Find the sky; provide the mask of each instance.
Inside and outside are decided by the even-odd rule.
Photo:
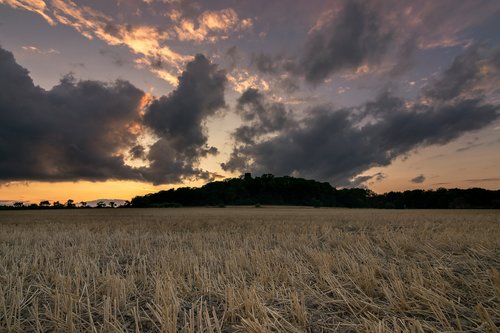
[[[244,173],[286,175],[326,181],[337,187],[367,187],[379,193],[416,189],[484,187],[500,189],[500,1],[492,0],[393,1],[287,0],[272,1],[184,0],[0,0],[0,204],[16,201],[120,199],[180,186],[199,186],[210,181],[239,176]]]

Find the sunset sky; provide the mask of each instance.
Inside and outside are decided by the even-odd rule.
[[[500,188],[500,1],[416,0],[412,1],[262,0],[243,1],[211,0],[0,0],[0,204],[15,201],[121,199],[178,186],[194,186],[246,173],[300,176],[328,182],[337,187],[365,186],[379,193],[393,190],[468,187]]]

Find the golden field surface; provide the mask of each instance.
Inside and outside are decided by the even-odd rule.
[[[239,208],[125,209],[91,209],[0,212],[0,332],[443,332],[498,332],[500,323],[500,211],[444,210],[395,210],[284,208]]]

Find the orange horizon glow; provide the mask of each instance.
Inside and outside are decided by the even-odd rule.
[[[38,204],[39,202],[47,200],[51,202],[58,201],[62,203],[70,199],[78,203],[83,201],[87,202],[101,199],[108,200],[131,200],[133,197],[143,195],[173,188],[184,187],[199,187],[204,185],[205,181],[198,181],[180,184],[170,185],[154,185],[147,183],[132,181],[113,181],[93,182],[85,181],[49,183],[51,182],[19,182],[15,181],[0,186],[0,205],[15,202],[23,202],[26,204]],[[453,180],[445,184],[441,183],[415,184],[409,183],[408,178],[402,176],[394,175],[389,183],[382,181],[368,186],[368,188],[379,194],[386,193],[392,191],[400,191],[420,189],[426,190],[442,188],[465,188],[479,187],[491,190],[495,190],[500,188],[500,179],[493,181],[493,179],[472,184],[466,181]]]

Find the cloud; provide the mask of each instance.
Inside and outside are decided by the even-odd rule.
[[[218,69],[216,65],[212,64],[202,55],[197,55],[194,60],[187,65],[186,69],[179,78],[179,85],[171,94],[153,101],[144,117],[144,123],[150,127],[160,139],[157,143],[152,146],[148,156],[151,163],[149,170],[145,170],[145,174],[156,183],[177,181],[178,175],[195,175],[200,174],[200,170],[194,169],[193,165],[197,163],[201,157],[217,153],[217,148],[207,146],[208,140],[204,123],[207,117],[214,115],[217,111],[225,106],[224,92],[227,81],[225,71]],[[165,164],[175,166],[176,171],[171,174],[161,172]]]
[[[184,41],[207,42],[214,42],[221,38],[226,38],[219,33],[226,33],[244,30],[251,28],[253,24],[252,19],[240,19],[237,13],[232,8],[227,8],[216,11],[206,11],[199,15],[197,25],[193,20],[186,18],[181,19],[178,26],[173,27],[179,40]]]
[[[303,119],[289,118],[285,126],[272,136],[266,136],[263,124],[248,117],[247,122],[234,132],[235,146],[229,160],[221,166],[226,170],[259,173],[273,173],[281,175],[298,175],[331,181],[336,185],[347,186],[351,184],[355,176],[372,167],[389,165],[395,158],[409,153],[419,147],[445,144],[468,132],[485,127],[498,118],[499,104],[489,104],[489,91],[481,88],[483,79],[492,80],[488,73],[483,71],[484,66],[495,67],[495,56],[497,50],[490,49],[467,61],[460,61],[460,56],[450,67],[459,72],[468,73],[460,76],[462,80],[473,82],[456,88],[452,83],[455,79],[454,71],[447,70],[437,79],[429,84],[415,101],[407,101],[387,93],[381,95],[376,99],[357,107],[336,109],[328,105],[322,105],[311,108]],[[441,98],[436,92],[449,85],[453,86],[452,95],[448,89],[441,90],[447,99]],[[249,140],[239,133],[243,131],[255,135]],[[471,67],[476,70],[467,71],[460,66]],[[271,107],[261,102],[266,110]],[[269,109],[262,113],[272,114]],[[464,57],[469,57],[467,50]],[[472,89],[475,93],[469,94]]]
[[[399,75],[411,69],[414,63],[414,55],[418,50],[459,46],[467,48],[472,42],[462,36],[464,31],[483,22],[500,10],[500,2],[482,0],[477,3],[446,0],[437,2],[428,0],[405,2],[389,0],[374,2],[373,1],[337,1],[322,12],[310,30],[305,42],[296,51],[294,56],[259,54],[254,57],[254,63],[259,71],[270,74],[281,74],[285,72],[304,78],[308,82],[314,85],[322,83],[333,75],[338,74],[350,79],[365,75],[376,74],[390,76]]]
[[[257,88],[266,91],[270,90],[270,85],[265,79],[261,78],[257,75],[252,74],[249,70],[243,68],[239,69],[238,68],[234,68],[231,73],[227,75],[227,77],[232,86],[234,90],[240,93],[244,93],[247,89],[252,88]]]
[[[479,179],[467,179],[464,181],[469,182],[475,182],[473,183],[480,182],[500,182],[500,178],[481,178]]]
[[[256,89],[250,88],[241,95],[237,102],[237,111],[245,122],[250,124],[243,126],[234,131],[233,135],[237,141],[247,143],[254,143],[255,138],[267,134],[279,131],[286,127],[291,116],[282,103],[269,103],[265,101],[265,97]]]
[[[116,23],[111,17],[99,11],[87,6],[79,6],[71,0],[52,0],[49,4],[41,0],[7,0],[6,4],[14,8],[24,9],[38,13],[51,25],[60,24],[70,26],[89,39],[97,38],[112,46],[123,45],[128,47],[131,52],[138,56],[136,63],[146,67],[159,76],[175,86],[177,84],[176,77],[183,64],[191,59],[190,57],[176,52],[164,43],[172,37],[165,30],[149,25],[140,25],[136,26]],[[169,67],[160,71],[155,65],[159,62]]]
[[[54,19],[49,15],[47,6],[44,0],[3,0],[2,3],[6,4],[14,8],[18,9],[22,9],[34,12],[40,15],[51,25],[55,25]]]
[[[21,48],[26,51],[39,54],[46,55],[55,54],[59,54],[60,52],[52,48],[48,49],[41,49],[37,47],[33,46],[22,46]]]
[[[288,69],[293,69],[294,64],[292,59],[287,59],[282,55],[271,55],[264,53],[257,53],[252,56],[252,62],[258,70],[262,73],[266,73],[275,74],[281,71],[282,68],[287,68],[287,65],[291,67]]]
[[[212,174],[198,167],[200,157],[217,153],[216,147],[208,147],[205,120],[224,106],[225,73],[212,64],[203,55],[198,55],[189,63],[179,79],[179,87],[169,95],[155,99],[126,81],[120,80],[110,83],[87,80],[83,81],[67,76],[49,91],[34,85],[27,70],[16,63],[12,53],[0,48],[0,181],[31,180],[45,181],[82,180],[98,181],[112,179],[128,179],[164,183],[177,182],[187,178],[210,178]],[[135,167],[126,162],[131,159],[140,159],[143,166]],[[149,132],[153,132],[147,141],[142,137]]]
[[[438,100],[445,101],[451,98],[459,97],[466,98],[472,98],[476,96],[493,95],[500,95],[499,90],[495,91],[500,85],[500,49],[493,49],[486,45],[472,45],[466,49],[463,53],[456,57],[449,68],[439,77],[424,88],[426,96]]]
[[[386,51],[393,36],[392,29],[388,29],[376,12],[364,3],[357,1],[349,1],[337,15],[330,21],[313,30],[307,41],[302,55],[299,61],[299,71],[303,73],[307,81],[314,83],[319,83],[326,79],[331,73],[345,69],[355,69],[367,61],[378,61]]]
[[[253,63],[260,72],[270,74],[278,74],[287,73],[302,77],[308,82],[316,85],[323,82],[332,75],[338,72],[347,72],[354,73],[364,69],[378,70],[377,66],[392,48],[395,40],[399,38],[397,34],[398,29],[391,17],[385,9],[386,3],[377,2],[376,6],[372,2],[360,1],[344,1],[331,5],[332,9],[323,12],[310,30],[307,38],[295,56],[271,55],[264,53],[260,53],[253,56]]]
[[[135,177],[133,171],[123,164],[121,151],[130,145],[135,141],[136,135],[127,129],[139,120],[139,108],[143,92],[125,81],[117,81],[111,84],[106,84],[96,81],[78,81],[68,76],[62,79],[58,85],[47,91],[34,85],[26,70],[16,63],[11,53],[0,48],[0,71],[1,75],[0,114],[0,177],[5,180],[72,180],[77,179],[100,180],[112,178],[119,179],[127,179]]]
[[[426,177],[425,176],[421,174],[421,175],[415,177],[410,180],[412,183],[419,184],[423,183],[426,179]]]
[[[117,66],[117,67],[121,67],[125,65],[128,61],[121,56],[118,52],[114,52],[112,49],[108,48],[102,48],[100,49],[99,50],[99,54],[110,58],[113,64]]]
[[[199,5],[184,1],[160,1],[170,6],[179,7],[170,11],[170,26],[160,27],[147,24],[140,24],[120,23],[110,16],[89,6],[81,6],[71,0],[53,0],[49,1],[37,0],[4,0],[3,3],[17,9],[22,9],[38,13],[51,25],[62,24],[72,27],[88,39],[97,38],[112,46],[125,45],[136,57],[135,62],[136,66],[146,68],[157,76],[175,86],[177,85],[177,77],[185,63],[193,59],[191,57],[174,50],[168,45],[172,40],[202,42],[215,42],[219,40],[228,38],[230,34],[247,30],[252,28],[254,22],[249,18],[240,18],[234,9],[208,10],[201,13],[197,18],[193,17],[199,9]],[[152,5],[155,1],[147,1],[146,4]],[[118,60],[117,64],[121,64]]]

